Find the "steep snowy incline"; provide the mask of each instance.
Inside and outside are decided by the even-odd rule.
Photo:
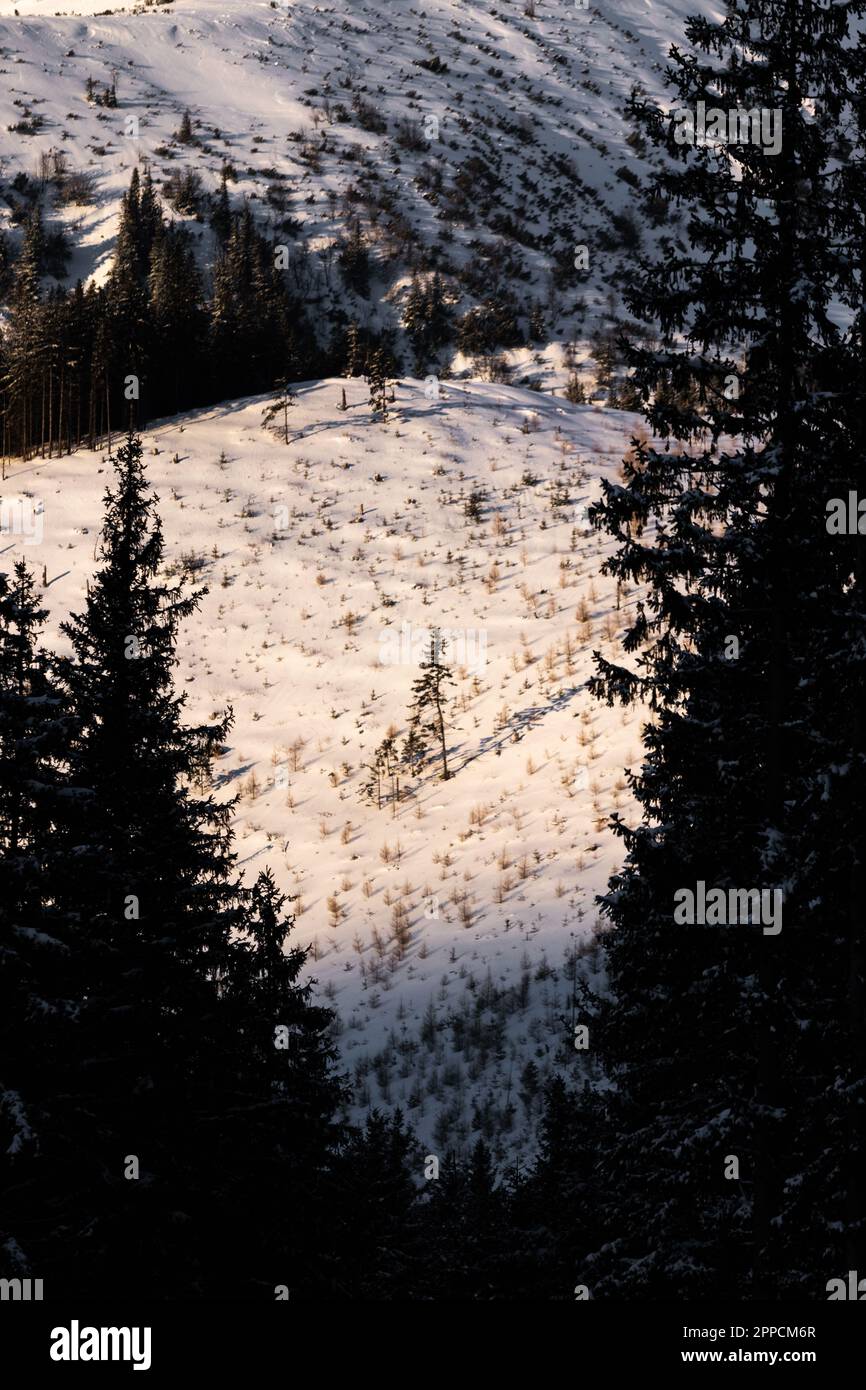
[[[237,720],[216,772],[221,795],[238,794],[238,856],[248,879],[268,862],[295,902],[299,940],[314,944],[314,975],[341,1015],[341,1054],[357,1081],[359,1102],[401,1104],[427,1140],[441,1145],[483,1133],[506,1149],[524,1150],[531,1142],[537,1096],[520,1097],[526,1065],[583,1067],[573,1046],[572,976],[594,971],[595,901],[621,851],[606,824],[612,810],[629,804],[624,769],[639,762],[639,714],[597,706],[584,690],[595,649],[612,652],[637,596],[598,574],[610,542],[587,528],[584,507],[598,495],[600,477],[616,478],[637,419],[506,387],[449,384],[440,400],[428,400],[421,382],[401,381],[387,426],[373,421],[361,380],[303,384],[289,416],[290,444],[262,428],[263,400],[238,401],[145,430],[148,471],[160,495],[171,571],[185,569],[210,590],[184,631],[179,681],[187,689],[191,718],[232,705]],[[51,636],[68,611],[81,604],[94,550],[108,470],[104,455],[82,453],[61,459],[12,464],[2,495],[28,508],[41,545],[20,534],[4,549],[4,568],[21,552],[45,577]],[[401,745],[426,630],[445,628],[455,680],[446,718],[452,779],[440,780],[435,753],[420,776],[403,780],[404,798],[380,808],[361,793],[374,752],[391,728]]]

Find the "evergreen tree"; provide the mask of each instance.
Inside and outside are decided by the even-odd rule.
[[[147,167],[140,188],[140,195],[138,207],[138,240],[141,268],[146,273],[150,271],[152,250],[157,239],[162,231],[164,223],[162,209],[155,190],[150,171]]]
[[[235,878],[229,814],[206,790],[211,754],[229,726],[187,727],[172,682],[179,626],[201,597],[159,580],[164,558],[160,523],[142,471],[140,440],[131,434],[117,455],[115,484],[108,490],[98,569],[83,611],[62,627],[73,648],[52,688],[49,668],[32,654],[40,614],[24,567],[0,587],[0,845],[6,891],[0,910],[4,1028],[21,1030],[0,1082],[0,1132],[8,1141],[15,1220],[4,1232],[5,1273],[37,1273],[55,1292],[102,1293],[117,1287],[167,1298],[232,1292],[259,1299],[279,1283],[313,1290],[329,1272],[320,1243],[330,1217],[326,1183],[338,1139],[335,1116],[343,1094],[332,1073],[331,1012],[316,1005],[299,977],[307,952],[288,943],[285,901],[266,870],[248,891]]]
[[[346,375],[353,377],[365,374],[367,365],[367,350],[361,343],[358,325],[355,321],[350,321],[346,333]]]
[[[610,703],[642,697],[653,711],[642,768],[632,781],[644,818],[635,826],[614,818],[627,857],[603,904],[616,928],[607,951],[615,1003],[599,1030],[614,1085],[599,1165],[608,1183],[608,1235],[593,1260],[598,1290],[623,1297],[820,1297],[827,1277],[862,1256],[863,1205],[841,1149],[853,1141],[862,1171],[862,1132],[852,1120],[864,1084],[854,1080],[863,1034],[848,1005],[862,987],[862,919],[850,911],[851,859],[839,839],[836,809],[850,823],[853,805],[845,768],[863,757],[859,735],[826,688],[827,647],[862,630],[862,589],[851,581],[850,558],[829,547],[822,517],[827,457],[851,458],[848,427],[859,343],[836,328],[830,305],[863,303],[856,257],[838,254],[839,244],[863,245],[863,216],[835,154],[850,102],[854,51],[846,35],[864,5],[729,0],[723,20],[691,20],[686,31],[699,59],[672,50],[671,73],[681,112],[705,107],[781,112],[782,142],[775,154],[740,129],[724,145],[679,143],[682,118],[635,99],[633,113],[666,155],[661,190],[690,209],[689,245],[666,244],[660,261],[640,266],[627,301],[633,314],[660,327],[661,347],[627,352],[652,430],[669,441],[663,450],[636,442],[624,489],[608,484],[596,517],[620,543],[607,572],[649,588],[624,643],[637,669],[599,659],[593,692]],[[674,917],[676,895],[701,883],[727,891],[761,888],[782,894],[784,930],[772,935],[757,925],[690,926]],[[838,1094],[841,1075],[851,1078],[854,1108]],[[862,645],[845,673],[862,681]],[[848,1020],[827,1028],[818,1016]]]
[[[576,404],[586,403],[587,398],[585,388],[578,373],[576,372],[571,372],[564,392],[565,396],[571,403]]]
[[[180,126],[175,134],[175,138],[179,143],[188,144],[194,143],[194,134],[189,110],[185,110],[181,119]]]
[[[422,285],[417,276],[413,277],[407,296],[403,314],[403,325],[413,347],[417,370],[422,373],[437,351],[449,341],[452,335],[451,310],[447,300],[441,276],[437,272]]]
[[[401,752],[401,761],[411,775],[416,775],[422,768],[427,756],[427,746],[420,725],[416,722],[411,722]]]
[[[521,1075],[521,1081],[520,1098],[528,1115],[532,1112],[539,1086],[539,1075],[536,1063],[531,1058],[526,1064]]]
[[[227,176],[224,169],[221,179],[219,191],[214,200],[210,216],[210,224],[220,243],[225,244],[231,231],[232,219],[231,205],[228,193]]]
[[[340,1134],[335,1118],[345,1094],[333,1068],[334,1052],[330,1037],[333,1012],[312,1002],[312,984],[299,981],[310,952],[289,942],[294,920],[285,916],[286,897],[278,891],[270,869],[261,872],[244,900],[244,915],[231,965],[223,984],[225,1054],[223,1059],[218,1132],[225,1210],[230,1212],[230,1233],[223,1224],[211,1223],[209,1261],[236,1288],[239,1252],[249,1273],[249,1294],[272,1299],[274,1286],[284,1282],[294,1294],[320,1292],[330,1274],[325,1250],[333,1238],[332,1175]]]
[[[256,231],[250,208],[246,207],[235,218],[225,249],[219,257],[214,273],[214,287],[211,305],[211,341],[217,375],[217,398],[267,389],[273,385],[279,376],[278,364],[301,358],[302,344],[306,329],[300,307],[290,299],[282,275],[275,268],[274,246]]]
[[[444,710],[447,685],[454,683],[452,673],[442,660],[446,654],[446,644],[442,638],[439,629],[432,629],[429,651],[420,664],[420,676],[413,684],[413,703],[410,728],[416,724],[437,740],[442,757],[442,780],[448,780],[451,775],[448,768]],[[425,724],[424,716],[429,713],[429,719]]]
[[[542,304],[533,301],[529,314],[529,340],[535,343],[543,341],[547,335],[546,324]]]
[[[603,1102],[587,1087],[569,1087],[561,1076],[554,1076],[544,1089],[542,1117],[538,1128],[538,1152],[535,1164],[525,1180],[515,1185],[511,1206],[514,1231],[513,1241],[522,1250],[511,1277],[514,1291],[533,1298],[574,1299],[577,1286],[584,1285],[590,1298],[597,1296],[595,1260],[586,1256],[602,1247],[611,1229],[606,1175],[598,1159],[598,1149],[606,1153]]]
[[[82,979],[76,1043],[80,1072],[68,1102],[79,1116],[65,1136],[66,1177],[55,1198],[69,1225],[69,1237],[52,1257],[60,1285],[75,1277],[80,1288],[107,1288],[119,1274],[131,1285],[189,1287],[198,1276],[194,1248],[187,1259],[167,1258],[173,1223],[181,1212],[194,1221],[204,1176],[204,1130],[216,1102],[209,1070],[223,1051],[218,1023],[219,986],[230,965],[229,931],[240,919],[227,807],[193,790],[207,775],[210,754],[227,730],[228,719],[208,728],[182,724],[183,699],[172,692],[172,676],[179,623],[197,606],[200,595],[165,586],[157,577],[163,562],[162,532],[143,473],[140,441],[131,434],[117,455],[115,484],[107,491],[99,570],[89,588],[85,610],[62,626],[74,653],[63,665],[63,689],[77,719],[67,758],[71,782],[90,791],[70,832],[74,867],[58,884],[56,902],[87,929],[78,967]],[[141,1179],[124,1180],[125,1155],[138,1156]],[[85,1252],[72,1236],[83,1222],[90,1230]]]
[[[146,418],[147,404],[144,395],[151,334],[146,283],[148,259],[142,235],[140,175],[137,167],[132,174],[129,188],[123,199],[113,261],[106,287],[106,359],[105,366],[109,415],[107,425],[110,432],[113,424]]]
[[[359,222],[357,218],[351,225],[348,236],[343,241],[338,257],[338,261],[344,282],[347,288],[364,298],[370,297],[370,261],[368,248]]]
[[[467,1159],[449,1150],[440,1164],[438,1177],[429,1181],[420,1215],[420,1245],[424,1255],[419,1276],[421,1296],[429,1299],[486,1301],[507,1295],[511,1280],[510,1266],[514,1256],[509,1227],[508,1193],[497,1181],[491,1151],[482,1138],[477,1140]]]
[[[490,295],[469,309],[459,322],[457,330],[457,344],[461,352],[468,355],[491,352],[498,347],[516,347],[522,342],[517,319],[516,307],[510,294],[502,291]]]
[[[387,423],[389,398],[387,374],[382,350],[377,348],[368,359],[366,374],[366,379],[370,392],[369,402],[372,413],[383,425]]]
[[[422,1171],[416,1144],[409,1133],[399,1109],[389,1118],[374,1108],[362,1129],[346,1136],[334,1168],[334,1213],[337,1219],[333,1269],[330,1282],[334,1293],[356,1299],[402,1297],[413,1284],[418,1252],[415,1210],[418,1192],[412,1173]]]
[[[9,240],[5,232],[0,232],[0,301],[5,301],[11,285],[12,256],[10,250]]]
[[[37,650],[38,633],[46,615],[37,602],[33,577],[20,561],[12,576],[0,575],[0,875],[3,881],[0,909],[0,1177],[3,1195],[0,1204],[0,1276],[5,1277],[43,1277],[42,1255],[45,1237],[61,1238],[51,1223],[51,1208],[45,1199],[57,1174],[52,1155],[52,1125],[56,1123],[56,1094],[62,1094],[80,995],[73,966],[77,925],[54,901],[60,862],[58,843],[77,800],[64,775],[64,760],[71,729],[69,711],[54,679],[51,659]]]
[[[289,410],[296,405],[296,398],[288,378],[284,378],[279,384],[278,394],[275,400],[266,407],[263,416],[263,424],[267,426],[276,420],[281,423],[284,441],[287,446],[290,442],[289,429]]]
[[[23,246],[15,268],[9,314],[4,343],[4,430],[8,452],[20,452],[25,458],[36,441],[44,439],[44,415],[42,387],[44,360],[43,326],[41,316],[40,261],[43,236],[41,218],[37,209],[28,221]]]
[[[151,252],[148,285],[153,351],[151,402],[155,414],[171,414],[179,412],[187,402],[201,398],[203,366],[202,349],[207,323],[203,289],[194,254],[186,232],[172,225],[160,228]]]

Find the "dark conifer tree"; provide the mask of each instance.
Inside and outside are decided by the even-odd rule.
[[[11,285],[12,258],[10,253],[9,240],[5,232],[0,232],[0,302],[5,301]]]
[[[402,1297],[414,1285],[418,1254],[415,1210],[423,1168],[417,1146],[406,1126],[400,1109],[388,1117],[373,1109],[363,1129],[352,1132],[344,1139],[334,1170],[333,1216],[335,1227],[330,1285],[336,1295],[353,1299]]]
[[[413,278],[404,309],[403,324],[412,345],[416,362],[416,371],[423,372],[438,350],[448,342],[452,334],[451,321],[451,310],[446,298],[441,277],[437,271],[423,286],[416,275]]]
[[[232,221],[231,205],[228,193],[227,176],[224,169],[221,180],[219,192],[214,199],[210,217],[210,224],[220,244],[225,245],[231,231]]]
[[[420,725],[416,722],[411,722],[401,752],[401,761],[411,775],[416,775],[422,768],[427,756],[427,746]]]
[[[376,349],[368,359],[366,371],[366,380],[370,391],[369,404],[374,416],[383,424],[387,424],[389,398],[387,373],[383,354],[380,349]]]
[[[151,352],[151,329],[147,291],[148,256],[142,234],[140,176],[137,167],[131,177],[130,186],[123,199],[112,267],[106,286],[105,314],[107,399],[109,415],[106,425],[107,430],[123,428],[131,421],[137,423],[147,418],[149,409],[148,369]]]
[[[355,220],[343,242],[338,256],[338,260],[345,285],[362,298],[368,298],[370,290],[370,260],[368,248],[359,221]]]
[[[193,129],[189,110],[185,110],[175,137],[180,143],[187,144],[193,143],[194,139]]]
[[[61,872],[62,839],[80,799],[65,777],[65,759],[72,726],[67,704],[54,678],[51,659],[37,649],[39,631],[46,614],[37,601],[33,577],[20,561],[12,576],[0,575],[0,878],[0,1059],[0,1211],[0,1271],[3,1277],[44,1278],[45,1241],[63,1238],[53,1221],[53,1186],[62,1167],[56,1133],[67,1118],[61,1098],[67,1081],[80,998],[80,983],[75,966],[79,923],[61,909],[55,897]]]
[[[150,169],[146,167],[143,179],[140,184],[140,195],[138,207],[138,239],[141,269],[145,273],[149,273],[151,266],[151,254],[155,243],[162,230],[164,221],[162,209],[154,187]]]
[[[249,206],[235,216],[225,250],[219,258],[214,273],[214,286],[211,307],[211,337],[221,396],[242,394],[271,387],[278,377],[281,363],[286,362],[286,343],[293,345],[294,331],[293,317],[282,280],[275,268],[273,246],[257,232]]]
[[[355,321],[351,321],[346,331],[346,375],[353,377],[365,374],[367,366],[367,348],[361,343],[358,325]]]
[[[72,1097],[88,1127],[87,1142],[75,1148],[81,1126],[71,1125],[65,1193],[71,1229],[87,1221],[91,1237],[82,1251],[71,1237],[57,1255],[61,1283],[75,1276],[81,1287],[109,1287],[115,1274],[144,1286],[169,1279],[190,1287],[198,1276],[184,1260],[166,1261],[173,1220],[194,1216],[197,1192],[208,1187],[204,1131],[213,1101],[208,1069],[220,1049],[218,1020],[219,982],[230,962],[229,932],[240,916],[230,840],[229,808],[194,790],[207,775],[210,753],[226,733],[227,719],[212,727],[188,727],[182,723],[183,700],[171,686],[178,627],[200,598],[158,581],[164,551],[160,524],[143,473],[140,441],[131,434],[117,455],[115,484],[107,493],[99,570],[90,586],[85,610],[63,626],[75,655],[63,663],[63,690],[77,718],[68,760],[70,780],[91,792],[69,833],[75,868],[58,887],[57,904],[81,923],[85,941],[79,967],[83,984],[76,1032],[80,1072]],[[140,1178],[125,1179],[126,1155],[138,1157]]]
[[[153,352],[151,403],[154,412],[160,415],[177,413],[187,404],[203,398],[203,345],[206,340],[207,317],[201,280],[187,233],[171,224],[159,230],[150,257],[151,266],[148,283]]]
[[[336,1144],[335,1112],[343,1096],[331,1070],[330,1011],[313,1004],[310,985],[299,982],[307,951],[287,945],[285,900],[266,871],[248,892],[235,879],[228,805],[218,805],[206,789],[212,752],[229,726],[188,727],[172,681],[179,625],[201,596],[160,582],[163,548],[160,524],[142,469],[140,441],[131,434],[117,456],[115,484],[108,490],[98,569],[83,612],[63,626],[74,654],[60,663],[56,682],[32,649],[41,615],[24,567],[0,587],[0,842],[5,888],[0,920],[5,1027],[21,1029],[9,1069],[0,1076],[0,1127],[12,1150],[12,1203],[19,1216],[7,1232],[6,1273],[43,1277],[55,1295],[117,1291],[159,1297],[225,1295],[272,1298],[277,1283],[311,1290],[328,1275],[321,1240],[328,1208],[324,1183]]]
[[[331,1275],[327,1248],[336,1224],[332,1205],[332,1174],[340,1136],[336,1115],[346,1096],[333,1068],[334,1052],[330,1037],[333,1012],[313,1002],[311,982],[299,982],[309,951],[289,942],[294,920],[285,914],[286,897],[278,891],[270,870],[264,870],[243,898],[244,916],[222,987],[224,1053],[212,1074],[220,1086],[214,1097],[213,1142],[220,1152],[221,1211],[230,1215],[227,1223],[209,1223],[209,1266],[243,1295],[273,1299],[276,1285],[285,1284],[296,1296],[323,1291]],[[208,1230],[207,1211],[202,1212],[202,1226]]]
[[[5,404],[5,431],[8,451],[27,457],[30,450],[44,439],[45,412],[42,392],[44,365],[43,327],[41,313],[40,266],[42,231],[41,218],[37,208],[28,220],[23,246],[15,267],[4,346],[4,368],[3,389]]]
[[[851,380],[854,356],[829,311],[833,301],[855,307],[863,298],[854,258],[837,250],[863,239],[862,209],[847,195],[835,148],[851,97],[849,27],[864,5],[729,0],[723,21],[693,19],[686,30],[698,57],[673,50],[670,75],[680,103],[668,116],[637,99],[633,111],[666,158],[661,190],[690,211],[687,246],[666,242],[660,261],[639,266],[628,301],[633,314],[660,327],[661,348],[628,352],[652,429],[668,441],[664,450],[637,443],[624,488],[608,484],[596,517],[620,542],[608,572],[649,586],[624,645],[632,667],[599,658],[594,693],[610,702],[643,697],[654,712],[634,790],[644,812],[641,824],[614,823],[626,847],[625,867],[613,880],[604,908],[617,928],[607,941],[614,1003],[600,1022],[599,1036],[615,1085],[598,1166],[608,1185],[608,1235],[592,1260],[596,1294],[651,1298],[822,1296],[824,1284],[862,1239],[863,1211],[845,1213],[834,1172],[846,1128],[837,1102],[829,1158],[819,1115],[854,1057],[851,1032],[820,1026],[815,1012],[842,1017],[849,989],[862,987],[862,928],[848,912],[851,863],[837,833],[834,800],[851,816],[850,783],[837,771],[855,756],[850,726],[824,702],[828,614],[851,608],[844,595],[851,567],[828,544],[823,517],[828,459],[843,457],[851,397],[821,384]],[[758,888],[782,894],[784,925],[687,925],[675,918],[675,895],[700,883],[728,891]],[[682,144],[682,116],[701,100],[709,107],[780,114],[781,145],[739,128],[723,143]],[[804,1189],[814,1202],[809,1219],[792,1230],[790,1215]]]

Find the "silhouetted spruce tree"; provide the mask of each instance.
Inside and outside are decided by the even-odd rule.
[[[275,267],[274,247],[257,232],[249,207],[245,207],[234,218],[228,241],[215,266],[211,307],[211,341],[220,396],[237,395],[268,388],[273,385],[286,358],[286,344],[294,345],[298,316],[297,307],[290,304],[283,279]]]
[[[797,1180],[786,1184],[779,1236],[796,1287],[813,1288],[812,1250],[822,1249],[824,1260],[817,1283],[822,1297],[828,1280],[866,1266],[866,927],[863,910],[866,887],[866,795],[862,773],[866,762],[862,698],[866,628],[862,517],[857,532],[836,533],[827,514],[824,557],[834,574],[812,598],[814,613],[808,662],[803,663],[802,709],[806,736],[801,744],[800,791],[790,799],[790,839],[797,838],[793,869],[811,920],[820,927],[797,982],[790,980],[791,1008],[806,1023],[804,1041],[812,1053],[813,1070],[798,1129],[800,1141]],[[861,36],[847,51],[853,110],[840,109],[828,141],[841,166],[842,209],[835,224],[839,255],[853,279],[847,295],[837,294],[848,310],[846,328],[817,362],[812,385],[814,396],[825,403],[828,432],[839,431],[835,442],[825,453],[822,500],[826,514],[834,511],[833,501],[866,496],[866,470],[862,443],[866,426],[866,235],[866,45]],[[825,194],[826,181],[808,180],[800,190],[803,202]],[[835,178],[829,182],[834,201],[838,196]]]
[[[179,624],[196,608],[201,595],[165,585],[158,577],[163,561],[162,531],[142,466],[140,441],[131,434],[117,454],[115,482],[106,493],[99,569],[89,587],[85,609],[62,626],[74,653],[62,666],[62,687],[77,719],[67,761],[71,782],[90,791],[69,833],[75,869],[58,885],[57,904],[81,923],[85,941],[77,1034],[79,1076],[71,1101],[79,1118],[70,1122],[64,1193],[70,1233],[51,1258],[59,1283],[106,1290],[118,1276],[138,1287],[190,1289],[200,1276],[194,1243],[183,1257],[172,1246],[178,1222],[193,1221],[209,1178],[207,1136],[214,1126],[211,1069],[221,1052],[218,988],[230,964],[229,933],[241,917],[231,851],[230,808],[195,788],[206,778],[211,754],[228,729],[227,718],[213,726],[189,727],[182,722],[184,699],[173,691],[172,677]],[[137,1181],[124,1178],[125,1155],[137,1155],[142,1173]]]
[[[595,1268],[587,1253],[599,1249],[608,1234],[607,1213],[602,1199],[606,1189],[596,1156],[602,1133],[604,1102],[586,1085],[569,1086],[558,1074],[544,1087],[542,1115],[538,1127],[538,1154],[530,1171],[514,1184],[510,1202],[514,1258],[508,1272],[510,1290],[525,1297],[556,1300],[574,1300],[576,1287],[583,1284],[594,1297]]]
[[[182,116],[180,124],[175,136],[179,143],[188,144],[193,143],[194,139],[194,134],[189,110],[185,110]]]
[[[106,434],[110,435],[113,419],[112,396],[112,345],[106,289],[90,285],[86,293],[89,303],[89,315],[92,325],[90,368],[88,387],[88,440],[91,448]]]
[[[54,678],[51,659],[36,647],[45,614],[36,597],[33,578],[21,561],[12,575],[0,574],[0,878],[0,1106],[0,1277],[44,1278],[46,1241],[63,1239],[54,1219],[54,1183],[64,1181],[58,1131],[69,1117],[60,1098],[68,1084],[81,984],[75,970],[79,924],[56,903],[62,835],[79,802],[65,775],[65,755],[72,727],[68,706]]]
[[[389,1117],[374,1108],[363,1127],[346,1134],[334,1166],[332,1227],[336,1229],[330,1253],[329,1287],[333,1295],[353,1299],[402,1297],[413,1285],[418,1252],[416,1207],[422,1171],[421,1155],[399,1109]]]
[[[861,632],[862,594],[849,601],[850,560],[832,547],[823,524],[829,460],[847,456],[856,342],[836,328],[831,303],[858,307],[863,298],[856,257],[838,248],[863,244],[863,221],[836,157],[839,127],[849,109],[852,59],[845,37],[864,4],[730,2],[722,22],[695,18],[686,29],[696,57],[672,49],[670,75],[678,100],[669,116],[636,99],[632,112],[665,156],[660,188],[689,212],[687,245],[665,238],[660,260],[637,267],[627,301],[633,315],[660,326],[661,349],[628,351],[651,428],[667,441],[663,449],[637,443],[624,487],[608,484],[595,517],[620,543],[607,572],[648,585],[624,644],[630,667],[599,658],[593,691],[608,702],[645,698],[653,713],[633,787],[644,816],[638,825],[615,820],[627,857],[603,904],[616,929],[606,943],[614,1002],[599,1025],[613,1086],[598,1162],[607,1190],[605,1240],[589,1258],[594,1296],[661,1298],[822,1296],[826,1279],[862,1246],[862,1212],[843,1207],[840,1154],[851,1138],[847,1101],[834,1094],[855,1056],[853,1023],[827,1027],[820,1019],[841,1016],[862,984],[862,918],[850,913],[852,855],[839,836],[835,804],[847,822],[860,804],[843,769],[863,751],[827,689],[828,615],[838,636],[843,612]],[[699,882],[725,890],[761,888],[783,892],[783,930],[770,936],[758,925],[677,925],[674,894]],[[682,141],[682,113],[700,101],[712,108],[781,112],[782,141],[776,154],[738,129],[725,141],[694,147]],[[862,677],[862,646],[845,663],[846,690]]]
[[[75,717],[64,761],[70,784],[84,788],[73,822],[61,833],[51,900],[76,927],[76,1026],[53,1145],[59,1159],[49,1205],[63,1237],[46,1244],[41,1257],[57,1288],[104,1292],[116,1286],[157,1297],[208,1296],[272,1297],[275,1284],[314,1287],[324,1256],[319,1247],[326,1172],[336,1137],[334,1115],[342,1093],[331,1077],[330,1011],[317,1007],[298,978],[307,952],[284,948],[291,924],[283,915],[284,900],[267,872],[247,891],[235,877],[229,805],[219,805],[207,790],[212,754],[227,732],[229,718],[211,726],[187,726],[172,677],[180,622],[196,608],[202,594],[162,582],[163,546],[160,522],[142,468],[140,440],[130,433],[115,462],[117,477],[107,493],[98,571],[89,588],[85,610],[63,626],[73,654],[61,663],[61,691]]]
[[[333,1171],[341,1132],[335,1117],[346,1096],[333,1066],[335,1054],[330,1038],[332,1011],[313,1002],[311,982],[299,982],[309,950],[288,942],[295,921],[285,912],[286,900],[266,868],[243,897],[244,915],[222,988],[226,1050],[215,1076],[222,1078],[215,1098],[211,1141],[221,1153],[223,1219],[208,1226],[206,1210],[202,1213],[212,1273],[219,1270],[225,1287],[272,1301],[276,1284],[286,1284],[295,1296],[323,1291],[330,1277],[329,1244],[336,1239],[332,1194]]]
[[[140,194],[138,206],[138,240],[141,268],[146,275],[151,271],[151,256],[154,245],[164,226],[164,218],[162,208],[154,187],[150,169],[146,168],[140,183]]]
[[[506,1296],[511,1286],[514,1244],[509,1227],[508,1191],[498,1180],[490,1151],[483,1139],[478,1139],[467,1157],[460,1157],[450,1150],[442,1160],[438,1178],[427,1181],[423,1202],[419,1210],[421,1230],[419,1243],[422,1254],[418,1276],[420,1297],[445,1301],[488,1301]]]
[[[403,324],[413,348],[417,371],[423,371],[441,347],[449,341],[452,335],[452,313],[446,297],[441,275],[437,272],[423,283],[414,275],[407,297],[403,315]]]

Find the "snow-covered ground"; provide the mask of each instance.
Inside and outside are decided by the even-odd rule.
[[[315,946],[314,974],[343,1021],[339,1045],[364,1100],[403,1105],[424,1136],[457,1141],[471,1132],[472,1106],[493,1098],[487,1130],[495,1136],[509,1098],[517,1110],[503,1143],[526,1149],[533,1117],[517,1096],[524,1066],[583,1066],[573,1047],[569,953],[591,974],[595,899],[620,853],[606,820],[627,801],[623,769],[640,761],[637,712],[602,708],[585,691],[594,649],[611,653],[635,598],[598,573],[610,541],[587,528],[582,508],[597,496],[600,476],[615,477],[637,419],[493,384],[446,384],[441,399],[427,399],[422,382],[401,381],[388,425],[374,422],[362,380],[301,384],[288,446],[262,427],[262,399],[235,402],[150,428],[144,434],[148,471],[161,499],[170,569],[186,564],[210,591],[184,630],[178,680],[188,693],[190,718],[205,717],[231,703],[237,720],[216,778],[224,795],[239,793],[237,851],[248,879],[267,863],[296,902],[298,939]],[[41,504],[41,544],[4,536],[3,567],[21,552],[46,577],[51,641],[63,616],[83,602],[109,473],[104,455],[85,453],[12,465],[2,495]],[[372,806],[360,796],[364,767],[392,724],[403,734],[422,634],[434,625],[450,631],[455,682],[447,727],[451,780],[430,766],[398,808]],[[476,488],[486,494],[479,523],[465,516],[465,501]],[[404,908],[410,941],[401,956],[393,936]]]

